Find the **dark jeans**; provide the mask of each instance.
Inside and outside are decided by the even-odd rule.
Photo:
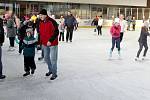
[[[36,69],[35,60],[34,62],[34,57],[28,57],[24,56],[24,68],[25,72],[29,72],[31,70],[35,70]]]
[[[22,50],[23,41],[21,39],[19,42],[19,52],[21,55],[23,48]]]
[[[2,49],[0,45],[0,77],[2,74],[2,70],[3,68],[2,61],[1,57],[2,59]]]
[[[133,24],[133,30],[135,30],[135,24]]]
[[[113,50],[115,46],[115,44],[118,49],[119,52],[120,50],[120,37],[114,38],[116,37],[112,37],[112,46],[111,50],[113,51]]]
[[[97,28],[98,32],[98,36],[99,34],[102,35],[102,30],[101,32],[102,26],[98,26]]]
[[[71,42],[72,40],[74,27],[67,27],[67,29],[66,40],[68,43],[68,38]]]
[[[122,41],[124,33],[122,31],[120,34],[120,44]]]
[[[14,47],[14,45],[15,37],[9,37],[10,45],[10,47]]]
[[[139,56],[143,48],[143,45],[145,49],[144,52],[143,56],[145,57],[148,49],[148,47],[147,43],[139,43],[139,49],[137,55],[138,59],[139,57]]]
[[[59,41],[61,41],[61,38],[63,42],[64,40],[64,32],[60,32]]]
[[[44,58],[44,48],[42,47],[41,57]]]

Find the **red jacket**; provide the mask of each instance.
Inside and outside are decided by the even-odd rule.
[[[51,46],[55,46],[58,45],[58,34],[59,36],[58,26],[56,21],[49,17],[47,17],[46,20],[40,22],[39,26],[40,36],[40,43],[43,45],[47,46],[47,42],[50,41],[51,42]]]
[[[114,37],[120,37],[121,27],[120,25],[117,26],[113,25],[110,30],[110,32],[113,38]]]

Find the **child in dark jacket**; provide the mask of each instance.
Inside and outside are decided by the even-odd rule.
[[[139,58],[141,52],[144,46],[144,48],[145,48],[142,60],[144,60],[145,59],[148,48],[147,40],[147,36],[150,36],[150,33],[148,31],[148,22],[145,22],[144,25],[143,27],[142,25],[141,32],[138,42],[139,42],[139,49],[137,53],[137,55],[135,59],[136,61],[140,59]]]
[[[37,41],[34,37],[33,34],[33,29],[31,28],[27,28],[26,31],[26,35],[23,41],[23,48],[24,62],[24,69],[26,73],[22,75],[25,76],[30,75],[30,71],[31,69],[31,74],[34,74],[34,72],[36,68],[35,61],[34,62],[35,52],[35,48]]]

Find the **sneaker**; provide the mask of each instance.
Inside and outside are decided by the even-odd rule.
[[[0,78],[1,79],[5,79],[7,77],[5,75],[1,75]]]
[[[23,74],[24,77],[30,75],[30,72],[25,72],[27,73]]]
[[[139,61],[139,58],[137,57],[136,56],[135,61]]]
[[[31,74],[34,74],[35,70],[36,69],[32,69],[31,72]]]
[[[51,75],[53,76],[49,79],[51,80],[55,80],[57,77],[57,75]]]
[[[49,72],[45,74],[45,76],[49,76],[53,73],[51,72]]]

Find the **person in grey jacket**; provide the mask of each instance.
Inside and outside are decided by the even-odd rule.
[[[3,69],[2,58],[1,60],[2,56],[2,48],[1,47],[4,41],[4,30],[3,25],[3,21],[0,17],[0,79],[3,79],[7,76],[3,75],[2,71]]]
[[[16,31],[14,19],[12,15],[13,14],[9,14],[7,20],[7,25],[6,23],[7,31],[7,37],[8,37],[10,42],[10,46],[9,50],[14,50],[14,42],[16,34]]]
[[[76,20],[74,16],[72,15],[70,11],[68,11],[68,14],[66,18],[65,19],[65,27],[67,28],[66,41],[67,43],[69,39],[71,43],[72,41],[73,34],[74,26],[75,26],[77,21]]]
[[[142,60],[144,60],[145,59],[148,48],[147,40],[147,36],[150,36],[150,33],[148,31],[148,22],[145,22],[143,27],[141,29],[141,33],[138,41],[139,43],[139,51],[138,49],[137,55],[135,59],[136,61],[140,59],[139,58],[141,52],[144,46],[144,48],[145,48]]]

